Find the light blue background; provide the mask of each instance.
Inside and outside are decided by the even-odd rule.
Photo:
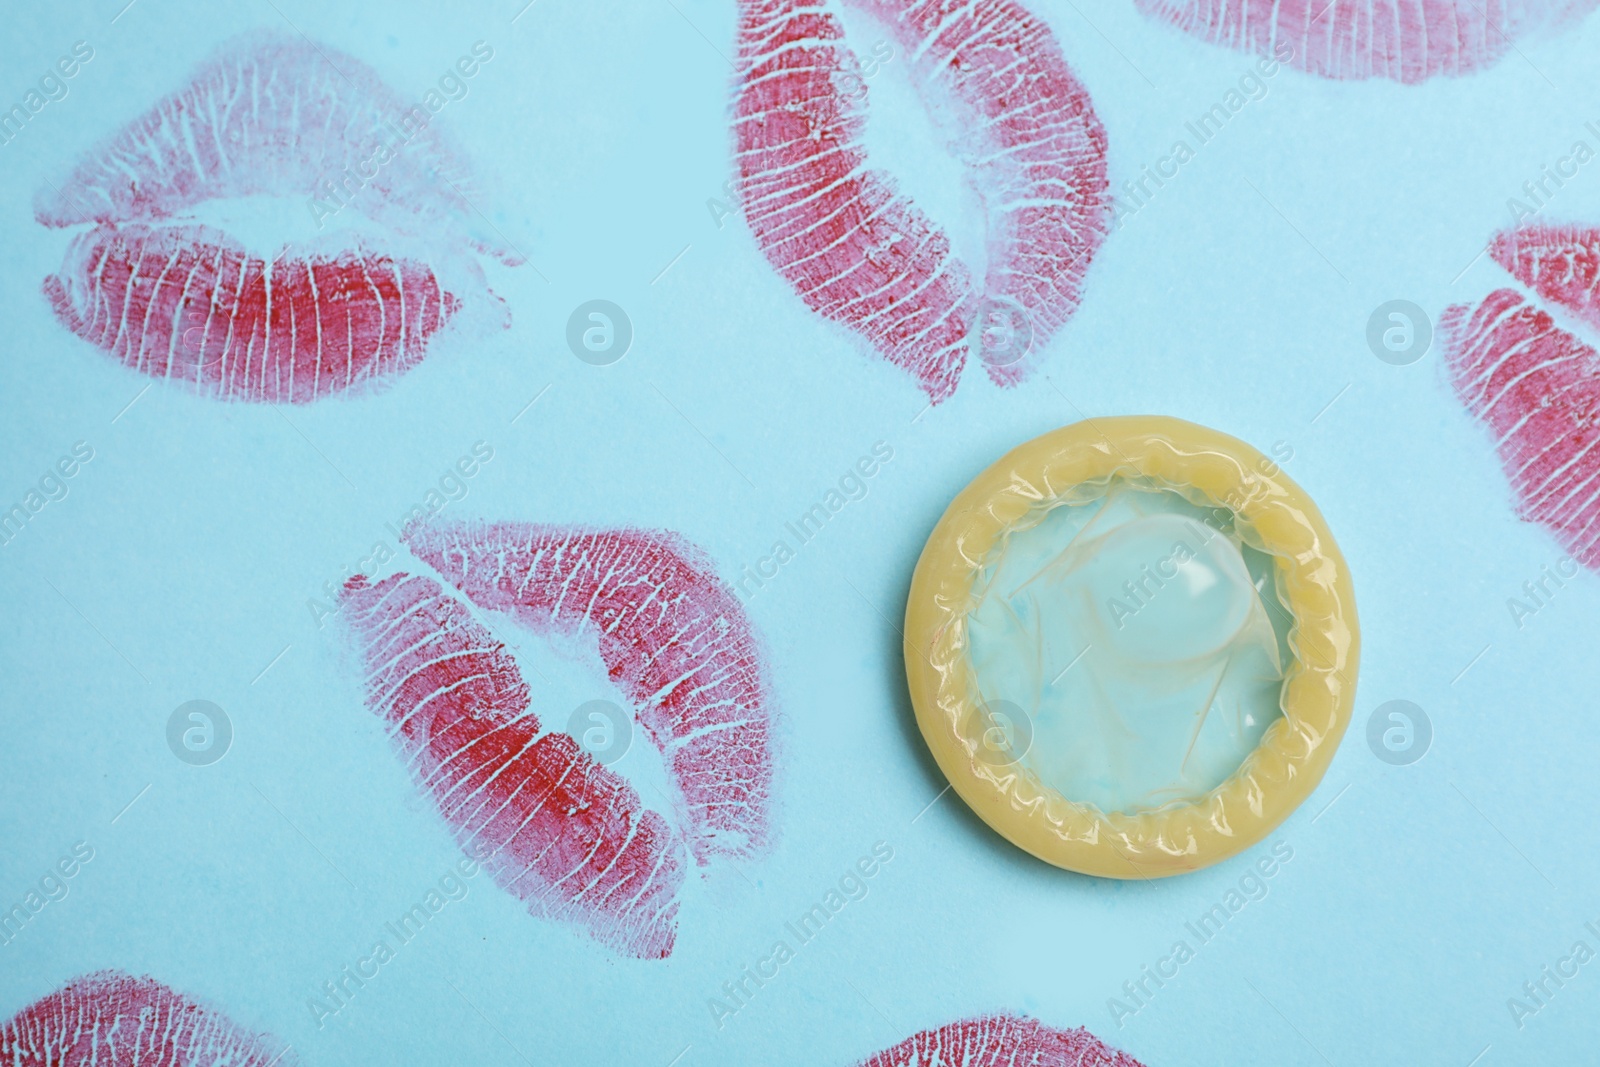
[[[1004,393],[970,372],[955,399],[931,412],[911,382],[800,305],[733,217],[719,230],[706,206],[728,177],[733,0],[540,1],[510,25],[521,4],[370,3],[360,15],[298,0],[232,6],[143,0],[117,18],[119,2],[14,9],[0,44],[0,100],[7,106],[80,37],[97,56],[0,156],[4,346],[1,497],[9,505],[80,438],[97,456],[0,556],[6,770],[0,781],[0,904],[9,906],[79,839],[97,856],[0,956],[0,1017],[93,968],[149,973],[291,1043],[305,1064],[479,1063],[850,1064],[923,1028],[1007,1008],[1095,1032],[1150,1064],[1528,1063],[1593,1059],[1600,963],[1592,963],[1519,1031],[1505,1003],[1600,919],[1594,846],[1597,588],[1585,574],[1518,630],[1505,601],[1563,553],[1541,529],[1518,522],[1489,440],[1449,396],[1435,352],[1409,368],[1384,365],[1365,347],[1366,318],[1384,300],[1409,298],[1434,314],[1503,280],[1479,249],[1510,220],[1505,201],[1600,118],[1600,18],[1471,78],[1411,86],[1328,83],[1286,70],[1106,245],[1090,271],[1084,304],[1028,384]],[[1319,501],[1355,572],[1365,646],[1354,723],[1323,784],[1277,834],[1295,859],[1121,1030],[1105,1004],[1237,881],[1246,860],[1157,884],[1100,882],[1053,870],[1004,845],[948,794],[921,746],[905,695],[897,626],[915,556],[950,496],[1009,446],[1079,417],[1144,412],[1181,416],[1293,454],[1285,469]],[[784,719],[778,847],[772,857],[686,885],[677,948],[668,962],[624,962],[568,929],[534,920],[483,876],[320,1032],[305,1001],[445,871],[458,854],[391,754],[331,627],[318,631],[305,605],[479,438],[497,450],[452,516],[671,527],[706,548],[730,581],[880,438],[896,456],[751,605]],[[69,239],[32,221],[33,190],[171,89],[219,42],[246,28],[287,23],[368,63],[409,98],[481,38],[497,55],[442,117],[499,190],[488,210],[538,269],[486,268],[515,315],[511,330],[469,347],[446,343],[384,395],[289,409],[213,403],[158,384],[112,422],[147,382],[55,324],[38,289]],[[1156,159],[1253,64],[1140,19],[1128,1],[1038,3],[1105,122],[1115,185]],[[705,1004],[879,839],[896,858],[747,1008],[717,1031]],[[163,740],[169,712],[193,697],[218,701],[234,718],[234,749],[214,767],[181,765]],[[564,348],[567,313],[594,296],[625,306],[637,337],[621,364],[591,368]],[[1368,714],[1396,697],[1426,708],[1437,736],[1420,764],[1388,767],[1363,742]],[[1600,163],[1591,163],[1555,200],[1552,217],[1600,220]],[[595,694],[554,694],[557,715]]]

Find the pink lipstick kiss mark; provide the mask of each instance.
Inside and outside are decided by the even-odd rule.
[[[1600,282],[1600,230],[1575,227],[1534,226],[1499,234],[1489,248],[1491,257],[1514,277],[1544,298],[1558,305],[1589,326],[1600,330],[1600,294],[1595,291]]]
[[[1064,325],[1080,301],[1083,276],[1108,227],[1105,132],[1047,28],[1012,0],[926,0],[908,5],[875,0],[851,1],[889,26],[901,51],[910,56],[916,89],[985,202],[988,217],[987,270],[981,292],[940,227],[897,190],[893,176],[870,166],[863,140],[866,90],[837,17],[819,0],[741,0],[735,134],[741,203],[762,252],[811,309],[861,335],[884,359],[912,373],[934,404],[952,396],[969,351],[969,335],[986,300],[1013,303],[1029,316],[1036,348]],[[986,368],[994,382],[1009,386],[1027,377],[1031,367],[1020,361]]]
[[[460,305],[424,264],[356,250],[268,262],[252,256],[223,232],[202,226],[151,228],[137,223],[117,228],[102,226],[76,237],[62,274],[45,279],[44,290],[58,319],[78,336],[97,345],[132,369],[154,377],[184,380],[214,397],[276,403],[306,403],[404,372],[422,360],[428,339],[451,318]]]
[[[613,681],[634,700],[636,716],[678,785],[679,834],[618,775],[596,762],[563,732],[543,733],[515,659],[453,596],[430,578],[397,576],[374,585],[357,578],[346,588],[350,619],[368,669],[368,705],[387,721],[420,786],[433,798],[462,845],[482,857],[496,883],[526,901],[532,914],[578,925],[619,954],[663,958],[672,950],[685,847],[702,867],[716,857],[754,857],[769,847],[773,770],[770,701],[757,642],[737,601],[700,552],[674,535],[639,531],[592,531],[524,524],[414,526],[407,533],[408,546],[480,610],[506,614],[539,634],[592,639]]]
[[[909,1039],[864,1061],[858,1067],[1019,1067],[1025,1064],[1034,1067],[1142,1067],[1133,1057],[1110,1048],[1084,1029],[1062,1030],[1046,1027],[1035,1020],[1006,1013],[957,1022],[918,1033]]]
[[[384,718],[420,787],[431,796],[462,845],[479,855],[495,882],[527,904],[531,915],[578,925],[620,954],[661,959],[671,952],[676,930],[676,893],[683,880],[682,844],[658,814],[643,810],[638,795],[625,781],[594,761],[565,733],[544,733],[530,706],[530,694],[510,653],[430,578],[399,575],[373,585],[358,577],[347,586],[345,608],[366,655],[369,706]]]
[[[24,1009],[0,1027],[0,1062],[21,1067],[141,1067],[147,1063],[179,1067],[290,1067],[298,1061],[288,1050],[275,1053],[268,1048],[283,1046],[267,1035],[249,1033],[224,1016],[147,977],[136,979],[122,972],[102,971],[82,977]]]
[[[1574,558],[1592,569],[1600,569],[1600,364],[1596,351],[1514,290],[1500,288],[1475,307],[1457,304],[1441,315],[1440,331],[1447,373],[1461,403],[1495,434],[1498,453],[1523,519],[1545,525]],[[1490,250],[1495,260],[1524,284],[1574,318],[1580,326],[1600,327],[1594,284],[1600,273],[1600,231],[1571,228],[1531,227],[1499,235]]]
[[[1140,12],[1207,42],[1282,60],[1299,69],[1334,80],[1385,78],[1412,85],[1437,76],[1463,76],[1495,64],[1526,35],[1566,29],[1593,10],[1596,0],[1281,0],[1253,3],[1243,0],[1134,0]],[[1292,48],[1292,56],[1285,60],[1279,48]]]
[[[44,292],[62,325],[144,374],[187,381],[201,393],[229,400],[305,403],[398,377],[422,359],[431,336],[470,303],[503,328],[510,320],[466,251],[473,248],[515,266],[522,258],[497,235],[485,236],[471,198],[476,191],[457,150],[420,105],[408,105],[369,68],[346,54],[296,38],[262,32],[236,38],[200,67],[186,88],[165,98],[85,156],[67,180],[40,191],[34,214],[47,227],[99,224],[75,240],[60,273],[45,280]],[[209,202],[255,196],[282,197],[306,205],[318,228],[347,207],[394,235],[343,248],[283,247],[273,259],[249,254],[237,239],[183,218]],[[446,283],[435,264],[372,246],[423,245],[461,277]]]
[[[756,640],[737,598],[717,577],[709,558],[681,538],[664,532],[575,530],[561,527],[509,523],[489,525],[442,524],[418,529],[409,536],[409,548],[482,609],[506,612],[536,632],[593,638],[611,679],[632,698],[645,733],[664,757],[684,796],[689,847],[701,866],[713,856],[746,857],[760,854],[768,848],[772,779],[770,699]]]

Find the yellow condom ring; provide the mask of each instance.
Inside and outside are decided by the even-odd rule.
[[[1351,718],[1360,641],[1352,585],[1345,562],[1314,502],[1271,461],[1249,445],[1215,430],[1164,416],[1088,419],[1021,444],[973,480],[952,502],[930,536],[915,570],[906,615],[905,655],[910,692],[919,727],[936,761],[962,799],[997,832],[1022,849],[1056,866],[1086,874],[1118,878],[1152,878],[1193,871],[1221,861],[1259,842],[1305,800],[1320,781]],[[1068,799],[1019,763],[1000,766],[977,757],[978,739],[970,736],[976,712],[965,616],[974,603],[974,584],[999,537],[1048,509],[1122,478],[1179,492],[1196,504],[1229,509],[1242,538],[1273,558],[1278,594],[1294,619],[1288,642],[1294,657],[1282,687],[1283,718],[1275,721],[1232,776],[1200,798],[1135,813],[1109,813]]]

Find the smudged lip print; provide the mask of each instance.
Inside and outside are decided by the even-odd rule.
[[[1568,29],[1594,9],[1597,0],[1276,0],[1267,4],[1245,0],[1134,0],[1142,14],[1211,44],[1271,57],[1285,43],[1294,50],[1288,63],[1301,70],[1333,80],[1387,79],[1413,85],[1439,76],[1469,76],[1498,62],[1524,38]]]
[[[360,576],[346,585],[344,611],[367,672],[367,705],[387,723],[399,753],[461,843],[479,859],[497,884],[523,901],[534,916],[574,925],[622,956],[664,959],[676,939],[677,896],[689,866],[762,855],[772,845],[773,713],[763,654],[739,602],[702,552],[672,533],[631,529],[603,530],[515,523],[438,524],[408,528],[407,544],[440,578],[400,573],[376,582]],[[630,698],[641,730],[661,755],[676,789],[670,819],[647,807],[634,787],[561,731],[545,729],[516,659],[473,613],[510,618],[538,635],[592,640],[612,682]]]
[[[509,327],[506,306],[488,288],[473,250],[515,266],[522,258],[472,207],[477,192],[459,151],[422,106],[409,106],[366,65],[345,53],[286,34],[255,32],[226,43],[194,72],[187,86],[167,96],[83,156],[67,178],[39,190],[35,218],[50,228],[78,227],[61,270],[44,281],[43,292],[61,325],[143,375],[186,382],[201,395],[232,401],[302,403],[366,390],[404,374],[422,360],[434,335],[451,322]],[[194,218],[211,203],[256,196],[290,198],[298,204],[323,196],[353,209],[344,216],[370,230],[326,233],[309,242],[286,243],[273,256],[250,250],[240,238]]]
[[[981,281],[955,253],[942,227],[899,190],[894,176],[873,166],[862,139],[869,97],[839,20],[825,0],[740,0],[734,125],[737,183],[745,216],[764,255],[810,309],[856,333],[882,358],[910,373],[934,404],[954,393],[976,331],[988,328],[996,315],[1024,325],[1032,344],[985,364],[991,380],[1013,386],[1032,373],[1031,356],[1066,324],[1081,300],[1085,273],[1109,225],[1105,134],[1086,91],[1074,77],[1047,27],[1013,0],[847,1],[889,27],[921,98],[983,201],[987,217],[987,266]]]
[[[136,978],[120,971],[102,971],[81,977],[23,1009],[0,1028],[0,1063],[48,1067],[141,1067],[147,1063],[176,1067],[216,1067],[222,1063],[242,1067],[293,1067],[299,1060],[278,1039],[244,1029],[222,1014],[148,977]]]
[[[1492,259],[1539,299],[1510,287],[1498,288],[1477,304],[1453,305],[1441,315],[1439,326],[1445,371],[1454,392],[1467,411],[1491,432],[1520,517],[1544,526],[1575,559],[1591,569],[1600,569],[1600,356],[1591,340],[1600,330],[1600,227],[1535,225],[1499,233],[1489,248]]]

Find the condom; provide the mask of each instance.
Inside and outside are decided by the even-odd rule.
[[[1278,465],[1242,441],[1171,417],[1088,419],[1022,444],[981,474],[955,498],[931,534],[915,570],[906,613],[905,654],[911,698],[921,733],[954,790],[991,827],[1023,850],[1062,868],[1106,878],[1155,878],[1201,869],[1251,847],[1278,825],[1317,787],[1350,720],[1359,651],[1358,625],[1349,571],[1318,509]]]

